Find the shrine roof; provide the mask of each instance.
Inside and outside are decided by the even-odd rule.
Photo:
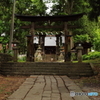
[[[15,14],[15,18],[16,17],[21,20],[24,21],[36,22],[43,21],[64,21],[65,22],[70,21],[74,21],[80,18],[85,14],[83,13],[79,13],[81,14],[68,15],[54,16],[35,16],[21,15]]]

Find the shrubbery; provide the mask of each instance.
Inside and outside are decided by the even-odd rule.
[[[96,52],[98,51],[94,52],[89,52],[89,53],[82,56],[83,58],[83,60],[89,60],[93,59],[100,58],[100,52]]]
[[[24,55],[19,57],[18,58],[18,62],[25,62],[26,60],[26,56]]]

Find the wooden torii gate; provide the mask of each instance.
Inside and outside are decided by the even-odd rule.
[[[65,47],[64,45],[65,52],[65,62],[69,61],[69,57],[68,59],[66,56],[67,55],[69,51],[68,50],[68,39],[69,35],[68,32],[68,28],[69,26],[67,24],[68,21],[73,21],[77,20],[83,16],[85,14],[83,13],[79,14],[71,15],[55,16],[31,16],[19,15],[15,15],[16,17],[22,21],[26,21],[31,22],[31,25],[30,26],[26,26],[31,29],[30,33],[32,34],[28,37],[30,37],[28,41],[30,45],[29,46],[28,48],[31,47],[31,50],[28,49],[28,54],[27,52],[28,55],[26,56],[29,56],[29,60],[32,61],[34,61],[34,52],[35,54],[33,42],[34,40],[33,41],[34,37],[35,29],[38,28],[49,28],[47,27],[52,28],[63,28],[65,37]],[[35,22],[46,22],[44,21],[48,22],[46,21],[51,22],[63,22],[64,24],[64,26],[54,26],[56,27],[48,26],[35,26]]]

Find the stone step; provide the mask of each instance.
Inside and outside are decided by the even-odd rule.
[[[92,73],[72,73],[74,74],[70,73],[57,73],[51,72],[53,73],[49,72],[32,72],[28,73],[30,72],[25,72],[21,73],[17,72],[9,73],[11,72],[6,72],[2,75],[68,75],[69,77],[72,76],[90,76],[94,74]]]
[[[6,63],[1,63],[1,65],[0,69],[1,73],[0,74],[7,75],[32,75],[30,74],[35,75],[41,74],[48,75],[61,75],[76,76],[88,76],[93,75],[93,71],[89,63],[59,63],[55,62],[57,63],[53,62],[55,63],[45,62],[47,63],[43,62],[29,63],[30,62],[22,63],[17,63],[10,62]]]
[[[66,73],[58,72],[60,73],[56,72],[11,72],[13,73],[9,72],[5,72],[5,73],[2,74],[5,75],[68,75],[69,77],[76,76],[82,76],[80,77],[85,76],[92,76],[94,74],[92,73]]]
[[[2,72],[9,71],[7,72],[16,71],[22,72],[23,71],[28,71],[28,72],[30,71],[35,72],[33,71],[41,72],[45,71],[45,72],[49,71],[49,72],[53,71],[51,72],[58,72],[56,71],[63,72],[69,72],[69,71],[74,73],[77,72],[94,72],[90,69],[22,69],[18,68],[20,69],[11,69],[13,70],[7,69],[2,69]]]
[[[16,64],[16,65],[19,64],[24,65],[22,64],[30,65],[28,64],[32,65],[35,64],[33,65],[37,64],[40,65],[38,64],[42,65],[40,64],[56,64],[61,65],[59,64],[63,65],[61,64],[66,65],[89,65],[89,63],[70,63],[60,62],[62,63],[58,62],[9,62],[5,63],[1,63],[3,64],[7,64],[5,65],[9,64],[13,64],[11,65]]]
[[[86,67],[91,65],[86,64],[88,65],[84,65],[74,64],[76,65],[72,64],[69,65],[65,64],[67,65],[63,64],[27,64],[29,65],[25,64],[18,64],[13,66],[18,67],[26,67],[24,66],[29,67],[43,67],[41,66],[46,67],[59,67],[57,66],[61,67],[59,66],[64,67],[62,66],[67,67]],[[9,65],[12,66],[14,65],[11,64],[1,64],[1,66],[9,67]]]
[[[74,67],[66,66],[52,66],[48,67],[44,66],[38,67],[36,66],[32,67],[34,66],[30,67],[32,66],[26,67],[28,66],[23,67],[15,66],[16,67],[11,66],[9,67],[1,67],[1,70],[5,70],[10,69],[8,70],[19,69],[53,69],[57,70],[66,69],[64,70],[69,69],[81,69],[82,70],[87,69],[91,69],[91,67],[90,66],[82,67],[74,66],[76,67],[72,66]]]
[[[82,71],[81,70],[76,72],[65,70],[67,71],[61,70],[63,71],[55,70],[56,71],[52,70],[44,70],[40,71],[42,70],[38,70],[30,71],[32,70],[28,71],[24,70],[20,71],[16,70],[18,71],[12,71],[14,72],[8,71],[2,71],[2,73],[6,73],[4,72],[11,73],[16,72],[23,73],[27,72],[28,73],[40,72],[41,74],[41,72],[46,73],[67,73],[65,74],[70,73],[74,74],[77,73],[92,73],[94,72],[90,70],[86,70]]]
[[[59,68],[63,68],[61,67],[66,68],[85,68],[90,67],[90,65],[84,66],[77,66],[69,65],[71,66],[65,65],[67,66],[63,65],[48,65],[50,66],[46,65],[42,65],[38,66],[40,65],[36,66],[31,66],[27,65],[29,66],[24,65],[22,66],[18,65],[13,67],[13,65],[9,67],[5,65],[1,65],[4,66],[6,67],[4,68],[12,68],[16,67],[21,68],[44,68],[42,67],[47,68],[54,68],[52,67]],[[3,68],[2,66],[1,68]]]

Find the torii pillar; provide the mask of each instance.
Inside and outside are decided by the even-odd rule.
[[[65,57],[64,61],[66,62],[70,62],[70,55],[71,57],[70,53],[71,54],[69,50],[69,44],[70,46],[69,41],[69,37],[68,36],[69,34],[68,33],[67,22],[65,22],[64,27],[65,39],[65,49],[64,47],[65,51]]]
[[[44,46],[45,44],[45,39],[46,35],[42,35],[42,41],[41,45],[42,51],[43,60],[44,60],[45,50]]]
[[[39,44],[41,47],[41,36],[42,36],[40,32],[39,34]]]
[[[41,44],[42,50],[44,53],[44,51],[45,39],[46,35],[42,35],[42,43]]]
[[[34,45],[34,31],[35,33],[34,26],[34,22],[32,22],[31,25],[30,36],[27,37],[27,61],[34,62],[34,52],[35,54]]]
[[[56,54],[58,59],[59,51],[59,37],[61,36],[57,35],[56,36]]]

